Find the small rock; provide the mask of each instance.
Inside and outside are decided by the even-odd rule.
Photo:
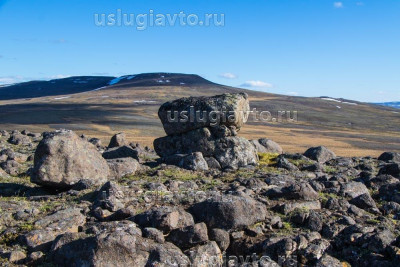
[[[178,229],[172,230],[169,235],[168,234],[167,240],[173,243],[182,249],[187,249],[195,246],[199,244],[203,244],[204,242],[208,241],[208,238],[207,227],[205,223],[199,223],[197,224]]]
[[[223,229],[213,228],[210,232],[209,236],[211,240],[216,241],[216,242],[221,250],[222,251],[224,251],[229,247],[230,241],[229,233]]]
[[[111,148],[125,146],[129,145],[128,140],[127,142],[125,133],[121,132],[121,133],[116,134],[112,137],[108,146],[108,148]]]
[[[303,155],[313,160],[315,160],[321,163],[324,163],[330,160],[335,158],[337,156],[332,151],[323,146],[319,146],[317,147],[313,147],[308,149]]]

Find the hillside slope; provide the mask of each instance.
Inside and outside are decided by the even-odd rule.
[[[181,97],[219,94],[229,92],[247,92],[250,98],[251,108],[255,108],[259,111],[269,111],[275,119],[280,111],[297,111],[298,119],[296,123],[286,121],[278,122],[261,122],[249,121],[241,131],[241,135],[251,138],[268,137],[280,143],[288,152],[304,152],[305,148],[315,145],[325,145],[331,148],[339,155],[363,156],[380,154],[384,150],[400,150],[400,117],[397,109],[370,104],[325,97],[319,98],[294,97],[247,90],[214,84],[196,75],[153,73],[111,79],[106,87],[81,93],[28,99],[6,100],[0,101],[0,128],[9,129],[26,129],[39,132],[52,129],[67,128],[75,131],[101,137],[106,141],[114,132],[125,131],[131,140],[151,145],[154,138],[166,135],[156,114],[161,103]]]

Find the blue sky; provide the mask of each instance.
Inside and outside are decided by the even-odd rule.
[[[0,0],[0,84],[35,79],[47,79],[72,75],[109,75],[113,76],[149,72],[172,72],[195,73],[215,82],[276,93],[306,96],[331,96],[371,102],[393,101],[400,100],[400,0],[358,0],[329,1],[323,0],[259,0],[247,1],[165,0],[153,1],[105,0],[89,1]],[[182,11],[186,14],[196,14],[200,20],[207,14],[224,14],[224,25],[196,26],[180,25],[160,27],[155,26],[140,30],[133,26],[95,26],[95,14],[116,14],[118,9],[127,14],[174,14]]]

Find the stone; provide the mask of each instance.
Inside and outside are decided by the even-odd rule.
[[[187,266],[190,262],[188,258],[175,246],[169,243],[162,244],[156,243],[152,240],[143,238],[133,233],[129,232],[129,229],[121,229],[110,232],[104,232],[94,236],[86,236],[75,234],[71,234],[59,236],[52,246],[51,257],[57,266],[179,266]]]
[[[360,182],[352,182],[344,184],[343,184],[340,191],[342,195],[347,196],[345,197],[355,198],[363,194],[369,194],[368,188],[362,183]]]
[[[102,154],[104,159],[110,159],[125,158],[129,157],[137,160],[138,161],[139,161],[138,152],[130,147],[128,146],[123,146],[119,147],[116,147],[108,149]]]
[[[358,207],[359,208],[369,211],[373,213],[380,213],[378,208],[377,207],[375,202],[372,198],[369,193],[364,193],[350,200],[349,203],[350,203]]]
[[[241,229],[266,219],[267,215],[267,210],[264,204],[260,203],[249,197],[226,195],[219,197],[215,197],[205,201],[194,204],[191,208],[191,211],[198,221],[205,222],[209,228],[213,228],[217,227],[225,230],[236,229]]]
[[[110,170],[110,177],[116,179],[117,179],[130,175],[134,175],[141,167],[139,163],[136,159],[130,158],[120,158],[116,159],[108,159],[107,162],[108,165]]]
[[[212,266],[223,266],[223,257],[221,251],[216,242],[212,241],[210,241],[205,244],[193,248],[188,252],[191,263],[191,266],[195,267]]]
[[[378,176],[379,175],[390,175],[396,177],[400,177],[400,163],[390,163],[385,165],[381,168],[380,168]]]
[[[165,239],[163,233],[159,230],[155,228],[147,227],[143,229],[143,237],[154,240],[155,241],[159,243],[164,243],[165,241]]]
[[[187,97],[164,103],[160,108],[158,112],[158,115],[163,125],[165,131],[168,135],[185,133],[193,130],[211,126],[222,125],[229,127],[234,126],[238,131],[246,121],[250,110],[248,98],[247,94],[243,93],[238,93],[236,94],[226,94],[208,97]],[[183,116],[182,112],[185,112],[188,119],[186,122],[182,122]],[[196,113],[200,114],[200,117],[206,117],[203,122]]]
[[[230,239],[229,234],[228,232],[222,229],[216,228],[212,228],[209,235],[210,240],[212,240],[216,242],[221,251],[226,251],[228,248],[230,243]]]
[[[379,160],[387,162],[393,161],[396,162],[400,162],[400,153],[396,152],[384,152],[378,157],[378,161]]]
[[[34,230],[24,235],[23,238],[24,242],[27,246],[30,251],[39,251],[37,250],[45,251],[49,249],[53,240],[59,235],[69,232],[78,232],[79,227],[85,224],[87,218],[82,214],[80,209],[74,208],[70,208],[58,211],[50,215],[36,221],[34,224],[34,226],[40,229]]]
[[[283,150],[279,144],[269,139],[263,138],[259,138],[261,139],[250,140],[250,141],[254,146],[256,149],[258,153],[275,153],[282,154],[283,152]]]
[[[91,143],[83,140],[73,132],[68,130],[62,130],[45,134],[43,139],[39,144],[35,152],[34,163],[34,168],[31,177],[31,182],[44,186],[53,187],[59,189],[69,188],[82,179],[91,179],[96,185],[100,185],[106,181],[110,171],[106,161],[102,157]]]
[[[193,152],[195,153],[187,154],[177,154],[164,158],[164,161],[166,164],[173,165],[186,169],[196,171],[203,171],[208,170],[208,165],[201,152]]]
[[[8,256],[8,260],[13,263],[16,263],[21,261],[25,259],[26,257],[26,253],[20,250],[18,250],[10,252]]]
[[[317,261],[316,266],[317,267],[342,267],[345,265],[341,263],[341,261],[336,258],[333,257],[327,254],[325,254]]]
[[[123,199],[125,198],[124,190],[117,183],[110,181],[109,181],[102,186],[97,193],[95,202],[94,203],[94,207],[100,207],[104,209],[106,209],[112,212],[114,212],[124,207]]]
[[[277,159],[276,167],[285,169],[289,171],[298,171],[298,167],[293,164],[286,159],[285,157],[281,156],[280,155]]]
[[[125,146],[129,145],[129,143],[126,139],[126,137],[125,133],[121,132],[122,133],[118,133],[113,136],[112,137],[108,146],[108,148],[111,148]]]
[[[197,223],[197,224],[177,229],[171,231],[167,238],[168,241],[173,243],[177,246],[182,249],[187,249],[206,242],[208,240],[208,236],[207,227],[205,223]]]
[[[313,201],[306,201],[298,202],[286,203],[278,206],[277,209],[284,214],[288,214],[296,209],[316,210],[322,209],[321,208],[321,203],[317,200]]]
[[[231,136],[220,138],[213,135],[210,129],[206,128],[202,128],[179,135],[168,136],[155,139],[154,142],[154,147],[158,155],[165,158],[175,154],[189,154],[195,152],[201,152],[204,157],[212,157],[216,159],[221,167],[222,168],[231,168],[235,169],[249,165],[256,165],[258,161],[258,157],[255,149],[248,140],[237,136]]]
[[[308,149],[303,155],[313,160],[317,161],[321,163],[324,163],[330,160],[335,158],[337,156],[332,151],[327,148],[323,146],[319,146],[317,147],[313,147]]]
[[[194,225],[194,221],[192,215],[181,208],[176,207],[164,206],[153,208],[135,216],[134,219],[135,223],[136,223],[142,227],[149,227],[156,228],[160,230],[164,233],[168,233],[175,229],[182,228],[188,226]]]
[[[0,168],[1,168],[8,174],[12,176],[16,176],[20,174],[20,170],[22,166],[22,165],[17,162],[18,161],[12,160],[7,160],[7,161],[0,163]]]
[[[10,144],[17,145],[28,145],[32,143],[31,139],[27,136],[20,133],[14,133],[9,137],[8,141]]]

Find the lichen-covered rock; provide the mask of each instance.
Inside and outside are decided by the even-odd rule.
[[[207,240],[208,242],[208,236],[207,227],[205,223],[199,223],[197,224],[185,227],[171,231],[167,238],[167,240],[173,243],[182,249],[187,249],[206,242]]]
[[[58,235],[70,232],[78,232],[78,228],[83,225],[86,221],[86,217],[82,214],[80,209],[74,208],[70,208],[58,211],[50,215],[36,221],[34,224],[37,229],[27,233],[22,237],[29,250],[33,251],[42,250],[47,250],[51,247],[51,243]]]
[[[70,187],[82,179],[88,179],[92,180],[99,185],[106,181],[110,171],[106,161],[92,144],[82,139],[73,132],[68,130],[62,130],[54,132],[47,133],[39,144],[36,150],[34,160],[34,169],[31,177],[31,181],[40,185],[63,189]]]
[[[159,109],[158,114],[167,135],[180,134],[205,127],[208,127],[214,125],[224,125],[228,127],[234,126],[238,131],[245,122],[246,122],[250,108],[247,94],[243,93],[236,94],[226,94],[209,97],[191,97],[178,99],[173,101],[164,103]],[[181,119],[183,118],[182,111],[187,116],[188,120],[184,123]],[[205,116],[205,120],[200,120]],[[199,116],[195,117],[197,113]]]
[[[259,138],[261,139],[250,140],[250,141],[254,146],[259,153],[275,153],[282,154],[283,152],[283,150],[281,146],[277,143],[269,139],[265,138]]]
[[[193,152],[195,153],[187,154],[177,154],[169,156],[163,159],[166,164],[174,165],[185,169],[196,171],[201,171],[208,170],[208,165],[201,152]]]
[[[142,227],[152,227],[161,230],[165,233],[167,233],[175,229],[182,228],[188,226],[194,225],[194,221],[192,215],[181,208],[175,207],[165,206],[153,208],[135,216],[134,219],[135,222]]]
[[[217,197],[195,204],[190,209],[198,221],[201,221],[206,223],[209,228],[221,228],[226,230],[235,229],[240,229],[264,220],[267,216],[267,210],[264,204],[258,202],[251,198],[239,196],[227,195],[228,196]]]
[[[116,159],[111,159],[107,160],[108,165],[110,169],[110,177],[116,179],[124,177],[128,175],[132,175],[136,173],[140,168],[140,164],[139,163],[136,159],[130,158],[120,158]]]
[[[255,148],[249,141],[241,137],[235,136],[231,136],[219,138],[214,135],[209,128],[202,128],[183,134],[163,137],[161,138],[155,139],[154,144],[155,149],[158,155],[166,158],[175,154],[189,154],[195,152],[201,152],[204,157],[212,157],[217,160],[221,168],[231,168],[236,169],[244,166],[257,164],[258,158]]]
[[[186,255],[171,243],[159,244],[150,239],[143,238],[130,230],[128,226],[123,228],[110,231],[106,231],[94,236],[87,236],[83,234],[68,234],[59,236],[52,246],[50,257],[57,266],[136,266],[140,267],[149,266],[187,266],[190,262]]]

